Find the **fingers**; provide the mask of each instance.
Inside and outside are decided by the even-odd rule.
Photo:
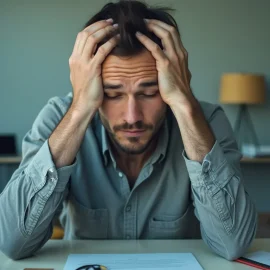
[[[143,34],[139,32],[137,32],[136,35],[138,39],[151,53],[156,60],[156,61],[161,62],[167,60],[168,60],[166,56],[162,50],[159,46],[158,44],[157,44],[149,38]]]
[[[93,58],[93,64],[97,66],[97,65],[101,65],[102,63],[108,55],[117,44],[119,40],[119,34],[110,39],[105,43],[101,46],[100,46],[95,55]]]
[[[148,29],[153,32],[156,36],[160,38],[165,52],[169,57],[169,58],[173,60],[174,59],[177,57],[175,48],[174,41],[170,32],[166,29],[162,27],[157,24],[151,22],[147,24]]]
[[[180,57],[187,57],[187,52],[183,45],[179,34],[176,28],[161,21],[153,19],[149,20],[145,20],[148,28],[151,30],[155,28],[157,26],[161,27],[169,32],[173,40],[175,49],[177,53]],[[153,31],[154,33],[154,30]]]
[[[165,45],[166,53],[173,62],[179,59],[182,66],[181,69],[186,80],[190,83],[191,78],[191,74],[188,68],[188,54],[182,43],[180,36],[176,28],[161,21],[153,19],[147,20],[149,19],[145,19],[148,29],[153,32],[156,36],[160,38],[163,44]],[[173,52],[173,47],[170,43],[173,41],[174,46],[174,50]]]
[[[90,25],[83,30],[84,31],[89,32],[87,33],[92,34],[99,30],[100,30],[100,29],[112,24],[113,22],[113,20],[111,19],[107,19],[109,20],[105,20],[99,21]]]
[[[105,20],[99,21],[87,27],[82,31],[78,33],[75,43],[73,51],[73,54],[81,55],[87,39],[89,36],[90,35],[103,28],[107,26],[112,25],[113,20],[111,19],[107,19],[109,20]]]
[[[93,55],[98,43],[102,41],[106,36],[109,36],[116,32],[118,25],[109,25],[97,31],[90,35],[88,37],[85,43],[82,54],[82,58],[86,59],[86,60],[93,56]]]

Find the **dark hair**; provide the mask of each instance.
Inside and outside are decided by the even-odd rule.
[[[118,33],[120,33],[120,39],[118,44],[111,53],[118,56],[129,56],[137,54],[141,52],[145,48],[138,40],[135,35],[136,31],[139,31],[149,37],[163,49],[161,41],[158,37],[148,30],[143,19],[154,19],[162,21],[169,25],[174,26],[177,30],[179,32],[176,21],[174,19],[168,12],[173,11],[173,9],[166,7],[155,7],[157,8],[148,7],[146,4],[139,1],[131,0],[121,0],[116,3],[108,3],[96,14],[85,24],[84,28],[98,21],[107,19],[112,18],[114,23],[118,23]],[[98,44],[97,49],[111,37],[111,35]]]

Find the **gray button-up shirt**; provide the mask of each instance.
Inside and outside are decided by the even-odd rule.
[[[65,239],[164,239],[195,238],[201,236],[209,247],[222,256],[228,259],[233,259],[243,254],[255,235],[256,223],[256,214],[254,206],[243,186],[239,162],[241,157],[236,145],[230,125],[222,109],[218,106],[204,102],[200,103],[206,118],[215,135],[216,140],[214,146],[201,163],[189,160],[186,156],[178,125],[170,110],[160,135],[157,148],[140,173],[133,188],[130,189],[127,177],[118,167],[108,143],[106,132],[96,114],[87,130],[74,164],[56,170],[48,145],[48,138],[67,111],[72,101],[72,94],[62,98],[58,97],[52,98],[39,114],[30,130],[23,139],[23,159],[0,197],[0,249],[9,256],[16,259],[28,256],[44,245],[51,235],[53,218],[61,212],[60,218],[65,230]]]

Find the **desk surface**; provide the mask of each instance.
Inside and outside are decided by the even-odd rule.
[[[32,268],[36,267],[43,268],[52,268],[55,270],[63,269],[69,254],[76,253],[80,254],[91,253],[150,253],[183,252],[189,252],[193,253],[201,265],[206,270],[241,270],[256,269],[239,263],[228,261],[212,253],[208,247],[204,244],[202,240],[121,240],[117,241],[113,240],[99,241],[83,240],[75,241],[53,240],[49,240],[45,246],[34,256],[30,258],[18,261],[13,261],[0,252],[0,270],[22,270],[25,268]],[[261,250],[270,252],[270,239],[256,239],[253,243],[249,251],[251,252]]]

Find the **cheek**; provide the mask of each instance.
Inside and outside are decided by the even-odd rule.
[[[99,111],[111,126],[115,125],[114,124],[117,120],[118,117],[119,119],[119,110],[114,107],[116,106],[114,106],[108,102],[104,101],[102,105],[99,110]]]
[[[167,106],[165,102],[160,97],[153,100],[144,104],[144,109],[143,109],[146,122],[155,124],[158,121],[163,117],[166,111]]]

